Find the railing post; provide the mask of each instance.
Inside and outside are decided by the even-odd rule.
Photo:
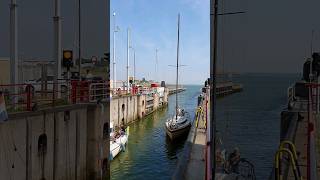
[[[84,97],[83,99],[84,94],[84,92],[83,94],[84,88],[83,81],[80,81],[80,102],[83,102]]]
[[[27,95],[27,111],[31,111],[32,110],[31,107],[32,102],[31,95],[31,86],[29,83],[26,87]]]
[[[71,101],[74,105],[76,103],[77,97],[77,83],[79,82],[75,81],[71,81],[72,90],[71,93]]]

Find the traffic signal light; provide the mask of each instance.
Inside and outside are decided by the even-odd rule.
[[[73,51],[71,50],[63,50],[63,63],[62,63],[64,67],[65,67],[69,70],[71,66],[72,68],[73,64]]]

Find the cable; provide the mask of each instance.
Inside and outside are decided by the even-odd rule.
[[[12,179],[12,175],[10,170],[8,160],[9,162],[8,157],[8,151],[6,147],[7,147],[7,142],[5,143],[4,139],[3,135],[4,136],[2,132],[5,132],[1,130],[0,133],[1,131],[1,140],[3,143],[4,151],[3,151],[4,153],[6,164],[8,175],[9,173],[10,180]],[[1,125],[0,127],[2,127]]]

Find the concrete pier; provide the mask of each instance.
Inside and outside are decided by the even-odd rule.
[[[211,126],[206,124],[210,119],[210,91],[209,87],[204,87],[202,90],[202,96],[200,101],[198,101],[198,105],[195,118],[186,142],[185,146],[184,151],[179,159],[177,167],[175,171],[172,179],[180,180],[184,179],[188,180],[199,179],[206,179],[206,171],[208,160],[208,148],[207,143],[208,139],[208,130]],[[229,82],[217,84],[217,96],[222,97],[234,93],[242,91],[242,85]],[[232,177],[223,175],[223,174],[216,173],[216,179],[223,179],[234,178]]]
[[[176,89],[169,89],[169,95],[172,95],[173,94],[182,92],[186,90],[186,88],[180,88]]]

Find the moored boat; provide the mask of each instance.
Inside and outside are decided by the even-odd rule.
[[[168,119],[165,124],[166,132],[167,135],[169,136],[171,140],[176,139],[188,133],[190,129],[191,125],[191,121],[189,116],[187,112],[183,111],[185,110],[181,108],[178,108],[178,93],[176,93],[176,97],[175,116],[173,117]],[[178,33],[177,50],[176,69],[176,90],[179,90],[178,85],[179,65],[179,38],[180,18],[180,13],[178,16]]]
[[[109,155],[110,160],[113,160],[120,152],[125,150],[126,145],[128,141],[129,132],[129,128],[128,126],[125,130],[119,129],[121,130],[116,131],[113,126],[113,124],[111,121],[110,126],[110,155]]]
[[[189,131],[191,126],[191,121],[189,116],[187,112],[186,113],[183,109],[179,109],[177,110],[178,114],[177,115],[167,120],[165,124],[166,129],[166,133],[170,138],[171,140],[176,139],[185,135],[188,134]]]

